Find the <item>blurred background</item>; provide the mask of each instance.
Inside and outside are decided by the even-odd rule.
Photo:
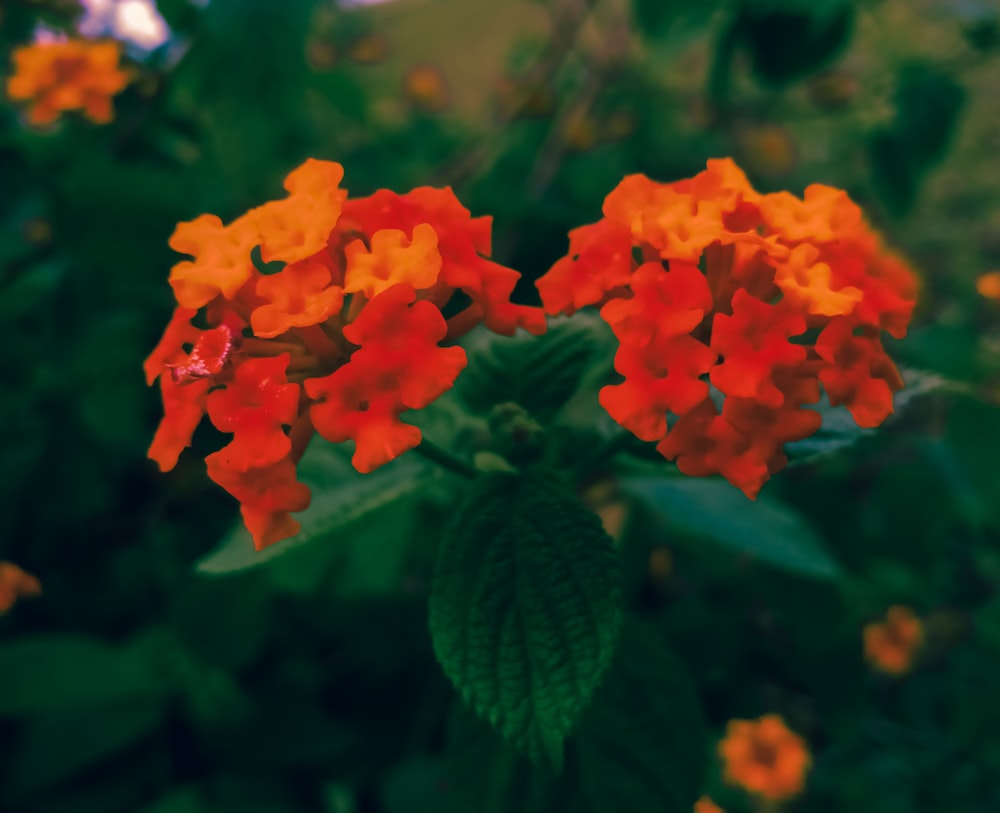
[[[171,314],[169,236],[177,222],[209,211],[227,220],[280,193],[283,176],[308,156],[340,161],[351,195],[449,184],[472,213],[494,215],[494,258],[525,274],[517,298],[533,303],[532,282],[567,250],[567,230],[599,218],[602,198],[629,172],[668,181],[696,174],[710,157],[733,156],[761,192],[825,183],[846,189],[921,276],[922,292],[911,335],[888,348],[901,363],[955,383],[962,394],[934,395],[845,453],[792,469],[764,487],[811,526],[848,573],[842,585],[815,584],[736,557],[678,544],[612,495],[601,505],[639,558],[634,598],[665,631],[692,677],[707,725],[690,747],[706,751],[705,787],[727,811],[749,810],[747,799],[721,786],[712,754],[726,720],[778,710],[809,743],[815,762],[805,793],[788,810],[958,813],[1000,810],[1000,465],[1000,294],[977,281],[1000,268],[1000,8],[991,0],[397,0],[377,4],[326,0],[4,0],[0,5],[0,78],[9,73],[13,48],[67,32],[122,40],[133,77],[106,126],[70,114],[50,128],[31,128],[17,104],[0,100],[0,323],[5,337],[0,392],[0,557],[38,577],[44,593],[17,603],[0,622],[0,811],[87,813],[439,811],[452,802],[446,719],[451,698],[426,634],[425,590],[412,574],[382,574],[383,552],[374,546],[352,581],[303,564],[209,578],[193,568],[232,528],[237,505],[205,477],[203,456],[219,442],[205,426],[175,471],[163,476],[144,456],[161,413],[157,390],[145,388],[140,367]],[[862,660],[861,629],[897,603],[922,617],[927,639],[919,663],[901,680],[878,675]],[[420,536],[418,520],[396,532]]]

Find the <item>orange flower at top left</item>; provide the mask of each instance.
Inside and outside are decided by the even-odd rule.
[[[68,40],[35,43],[17,48],[13,53],[14,73],[7,79],[7,95],[13,100],[28,103],[27,118],[32,125],[44,125],[54,123],[64,111],[79,110],[94,123],[108,123],[113,115],[111,99],[128,84],[129,74],[120,67],[120,44],[113,41]]]

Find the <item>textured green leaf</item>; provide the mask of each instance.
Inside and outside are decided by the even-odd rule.
[[[317,439],[311,444],[299,466],[299,478],[312,489],[312,503],[306,511],[296,515],[303,529],[293,538],[279,542],[259,552],[254,550],[249,534],[241,524],[226,537],[220,546],[197,564],[197,570],[207,574],[225,574],[261,565],[301,547],[312,541],[335,536],[351,524],[384,509],[398,500],[427,488],[438,480],[421,459],[409,455],[394,461],[370,474],[361,475],[351,466],[348,453],[342,448]],[[329,539],[330,544],[336,544],[336,539]]]
[[[80,707],[98,703],[158,695],[166,686],[147,660],[138,653],[114,648],[94,639],[65,635],[50,635],[42,637],[23,637],[0,646],[0,715],[20,715]]]
[[[738,552],[790,571],[818,578],[836,578],[840,570],[806,520],[788,506],[766,498],[751,501],[734,487],[720,480],[685,478],[624,478],[621,488],[652,509],[668,529],[687,537],[710,540]]]
[[[594,314],[577,313],[570,319],[553,320],[547,333],[539,337],[522,335],[512,338],[497,336],[484,330],[471,333],[467,346],[470,358],[469,366],[458,380],[457,391],[459,396],[474,409],[485,412],[496,404],[513,401],[542,422],[552,419],[595,374],[600,378],[606,377],[613,356],[614,340],[606,324]]]
[[[523,478],[499,473],[477,482],[440,547],[430,603],[430,626],[435,651],[445,671],[468,704],[518,749],[533,759],[545,758],[556,767],[562,763],[563,741],[591,697],[614,653],[621,621],[621,578],[617,554],[599,519],[557,481],[538,470]]]
[[[448,763],[445,767],[454,811],[475,809],[487,813],[547,813],[554,810],[571,810],[583,813],[669,811],[690,812],[703,786],[706,729],[697,692],[688,670],[665,645],[660,633],[635,619],[628,620],[623,629],[621,644],[603,683],[567,743],[567,769],[558,778],[543,766],[534,765],[505,743],[488,726],[463,710],[457,710],[449,732]]]

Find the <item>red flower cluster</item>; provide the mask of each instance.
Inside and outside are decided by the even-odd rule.
[[[915,302],[916,280],[904,262],[886,251],[845,191],[812,184],[801,199],[786,192],[759,195],[731,159],[709,160],[707,169],[691,179],[663,185],[641,175],[628,176],[606,198],[601,221],[570,231],[570,251],[537,284],[547,313],[568,313],[596,304],[620,342],[614,365],[625,381],[601,390],[600,402],[616,421],[642,440],[658,442],[658,450],[689,476],[720,474],[753,499],[765,481],[786,464],[783,444],[813,435],[821,423],[819,412],[802,407],[819,401],[821,383],[833,405],[845,404],[860,427],[875,427],[893,411],[892,396],[904,384],[880,342],[880,331],[903,337]],[[720,409],[710,395],[709,382],[725,396]]]
[[[160,379],[165,413],[148,454],[165,470],[172,469],[205,413],[217,429],[233,435],[231,443],[206,459],[209,476],[240,501],[243,518],[258,549],[296,533],[300,526],[289,514],[309,506],[310,490],[296,479],[296,465],[315,430],[330,442],[355,441],[354,466],[367,473],[419,444],[421,430],[400,420],[401,412],[425,407],[451,387],[467,360],[461,347],[440,347],[479,323],[508,336],[520,326],[536,334],[546,329],[542,311],[509,302],[519,273],[489,261],[491,218],[472,218],[449,189],[418,188],[403,196],[386,190],[353,201],[338,187],[344,173],[340,164],[310,159],[289,174],[284,184],[289,196],[255,208],[225,226],[217,216],[207,214],[177,226],[170,247],[193,258],[175,264],[169,279],[179,305],[159,344],[144,364],[148,384]],[[447,321],[441,312],[457,289],[472,299],[468,307]],[[253,251],[259,251],[261,264],[284,263],[278,273],[263,273],[254,262]]]

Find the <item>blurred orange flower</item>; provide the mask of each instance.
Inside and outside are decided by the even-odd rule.
[[[728,723],[726,735],[718,746],[718,753],[724,764],[724,776],[726,780],[766,799],[777,801],[795,796],[803,790],[805,775],[811,764],[811,756],[804,740],[788,729],[780,715],[764,715],[757,720],[733,720]]]
[[[111,99],[128,84],[129,74],[119,67],[120,45],[113,41],[94,42],[82,40],[67,40],[35,43],[17,48],[13,53],[14,71],[7,81],[7,94],[12,100],[28,102],[27,120],[34,125],[52,124],[65,111],[81,110],[87,118],[97,123],[108,123],[113,117]]]
[[[432,65],[417,65],[408,70],[404,77],[403,84],[404,92],[407,99],[418,108],[427,112],[439,112],[445,109],[449,102],[449,95],[446,81],[440,69]]]
[[[889,608],[884,621],[870,623],[864,627],[863,634],[865,657],[876,668],[891,675],[901,675],[911,668],[914,656],[924,641],[924,629],[922,621],[908,607],[896,605]]]
[[[918,286],[910,269],[885,247],[844,191],[814,183],[800,198],[787,192],[760,195],[731,159],[718,159],[693,178],[662,184],[642,175],[627,175],[605,199],[602,219],[569,232],[569,251],[536,283],[546,313],[570,315],[585,306],[596,306],[619,341],[614,368],[625,380],[600,390],[600,403],[615,421],[642,440],[657,443],[657,450],[688,476],[720,475],[754,499],[765,481],[787,463],[783,445],[813,435],[822,424],[819,412],[807,407],[819,401],[821,384],[834,407],[844,404],[860,427],[875,427],[893,412],[893,395],[904,383],[880,341],[882,330],[899,339],[906,333]],[[726,398],[715,400],[709,384]]]
[[[169,278],[178,306],[159,343],[144,363],[147,384],[160,383],[165,413],[148,453],[164,471],[173,468],[205,414],[218,431],[233,434],[229,444],[206,458],[209,477],[239,501],[244,521],[258,549],[296,534],[300,524],[290,514],[309,507],[310,490],[296,479],[296,465],[314,433],[334,443],[354,441],[353,465],[367,474],[421,443],[421,430],[399,419],[402,412],[425,408],[450,388],[467,361],[464,349],[450,344],[478,323],[507,336],[522,328],[537,334],[546,330],[541,309],[513,304],[509,297],[521,275],[490,260],[491,218],[471,216],[449,189],[418,188],[402,196],[388,190],[352,200],[339,185],[344,171],[338,163],[310,159],[286,176],[287,198],[266,203],[226,224],[210,213],[177,225],[169,245],[192,258],[176,263]],[[458,290],[471,303],[447,320],[442,313]],[[264,264],[279,263],[278,269],[257,267],[254,250]]]
[[[765,175],[780,175],[788,173],[795,168],[798,158],[798,150],[795,140],[787,128],[774,124],[754,124],[746,127],[738,132],[738,137],[750,170]]]
[[[7,613],[20,598],[41,595],[42,589],[39,580],[34,576],[25,572],[19,567],[9,562],[0,562],[0,614]]]
[[[983,297],[996,300],[1000,303],[1000,271],[995,271],[983,275],[978,278],[976,285],[978,293]]]
[[[723,813],[725,812],[707,796],[702,796],[696,803],[694,809],[694,813]]]

